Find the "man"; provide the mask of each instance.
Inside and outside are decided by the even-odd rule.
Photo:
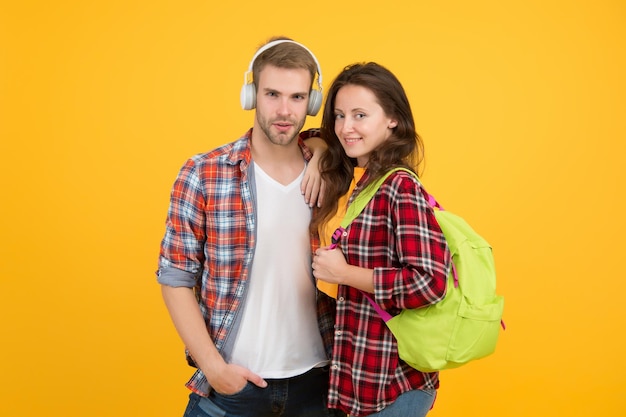
[[[333,300],[316,291],[310,266],[312,250],[308,227],[315,196],[306,201],[300,189],[311,154],[302,141],[318,131],[301,132],[307,114],[315,115],[321,104],[321,71],[314,55],[304,46],[286,38],[275,38],[258,50],[251,62],[252,82],[243,86],[241,100],[243,109],[256,108],[253,128],[238,140],[190,159],[182,168],[173,186],[165,233],[161,246],[158,275],[164,300],[174,324],[187,349],[188,360],[197,370],[187,384],[192,393],[184,416],[328,416],[335,412],[326,408],[328,384],[327,367],[331,353],[334,318]],[[318,90],[311,88],[317,72]]]

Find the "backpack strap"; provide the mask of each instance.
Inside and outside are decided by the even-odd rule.
[[[361,190],[347,208],[346,213],[340,224],[340,227],[336,229],[331,238],[331,244],[328,249],[333,249],[337,247],[340,238],[346,230],[346,229],[350,224],[361,212],[368,203],[371,200],[387,177],[397,170],[404,170],[410,172],[412,172],[404,168],[395,168],[389,171],[375,182],[370,184],[365,189]]]
[[[386,311],[382,309],[382,307],[375,302],[366,292],[360,290],[362,294],[366,297],[372,306],[375,310],[385,322],[389,321],[389,320],[394,317]]]
[[[426,194],[428,195],[428,203],[432,208],[436,208],[443,211],[444,210],[443,208],[436,200],[432,195],[427,192]]]
[[[398,170],[407,170],[403,168],[394,168],[385,174],[375,182],[370,184],[365,189],[361,190],[348,207],[345,215],[341,223],[341,227],[346,228],[361,212],[376,193],[384,181],[394,172]]]

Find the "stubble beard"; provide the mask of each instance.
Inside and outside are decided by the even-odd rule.
[[[282,146],[286,146],[292,143],[298,136],[305,123],[305,118],[298,120],[280,120],[280,119],[269,121],[258,113],[256,115],[259,126],[265,135],[272,144]],[[294,129],[292,134],[284,133],[272,133],[271,128],[273,123],[278,121],[284,121],[292,124]]]

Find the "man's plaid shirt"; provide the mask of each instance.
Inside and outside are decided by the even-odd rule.
[[[402,309],[426,306],[442,299],[446,291],[446,278],[451,267],[450,253],[446,241],[420,186],[410,173],[399,171],[387,178],[377,193],[340,239],[340,246],[349,264],[374,270],[374,300],[393,316]],[[390,404],[402,393],[414,389],[437,389],[439,384],[438,373],[421,373],[399,359],[395,339],[383,321],[360,291],[351,287],[340,285],[338,290],[335,341],[331,370],[329,405],[353,416],[369,415]],[[367,171],[357,185],[350,202],[359,191],[367,176]]]
[[[242,305],[245,283],[248,278],[254,254],[257,222],[254,198],[254,185],[249,173],[251,163],[250,130],[240,139],[209,152],[192,157],[182,167],[172,188],[165,235],[162,241],[157,274],[159,283],[172,286],[186,286],[194,289],[210,335],[217,349],[228,359],[232,346],[228,339],[236,322],[236,316]],[[329,359],[332,347],[334,316],[334,301],[318,291],[318,321]],[[208,395],[209,386],[204,374],[198,368],[186,386],[200,395]],[[312,153],[304,145],[303,139],[320,134],[318,130],[310,130],[301,133],[299,140],[304,159],[308,161]],[[312,241],[312,250],[320,243]]]

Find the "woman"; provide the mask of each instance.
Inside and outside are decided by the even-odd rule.
[[[321,159],[322,178],[325,182],[324,205],[315,213],[311,226],[313,232],[319,232],[322,243],[313,260],[314,275],[329,293],[328,286],[338,284],[336,326],[329,396],[329,407],[339,409],[353,416],[425,416],[432,406],[439,383],[438,373],[423,373],[412,368],[398,357],[397,344],[392,334],[364,296],[363,292],[369,293],[381,307],[394,316],[402,309],[423,307],[438,302],[446,293],[446,279],[450,266],[450,254],[442,232],[417,180],[408,172],[396,171],[386,179],[374,197],[341,237],[337,249],[330,249],[328,239],[343,217],[347,205],[360,190],[394,167],[416,168],[422,160],[422,142],[416,132],[414,121],[408,100],[401,84],[389,70],[375,63],[348,66],[337,76],[329,90],[322,121],[322,135],[329,147]]]

